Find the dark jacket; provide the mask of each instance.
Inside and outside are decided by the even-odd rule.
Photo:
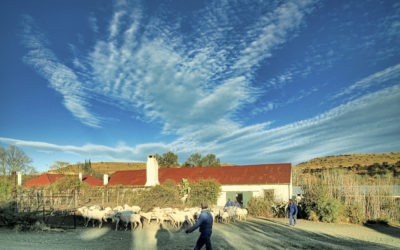
[[[203,209],[196,223],[190,228],[185,231],[188,233],[190,233],[197,229],[199,227],[200,227],[199,231],[200,231],[202,235],[206,235],[207,236],[211,235],[212,231],[213,221],[213,216],[212,216],[210,211],[206,209]]]
[[[289,202],[287,209],[287,213],[290,214],[296,214],[298,213],[298,209],[295,203],[294,202],[292,206]]]

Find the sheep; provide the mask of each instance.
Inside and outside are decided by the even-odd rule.
[[[223,211],[221,215],[220,213],[221,221],[224,223],[228,223],[230,219],[229,213],[224,211],[224,213]]]
[[[93,210],[94,209],[102,210],[100,209],[102,208],[98,205],[93,205],[88,208]]]
[[[237,208],[236,213],[238,220],[246,220],[246,219],[248,213],[247,209]]]
[[[139,213],[141,209],[139,206],[130,206],[126,204],[124,206],[124,211],[131,211],[135,213]]]
[[[152,212],[141,212],[139,213],[141,217],[145,219],[150,223],[150,222],[152,218]]]
[[[99,221],[99,228],[103,227],[102,226],[103,221],[107,222],[108,214],[107,216],[107,211],[103,210],[93,209],[88,209],[86,214],[88,219],[85,226],[87,227],[90,220],[93,220],[93,222],[92,224],[94,228],[95,219]]]
[[[115,216],[116,220],[116,232],[118,229],[118,225],[120,220],[124,222],[125,224],[125,232],[127,229],[128,223],[131,223],[131,230],[133,230],[142,225],[141,220],[141,216],[138,214],[136,214],[131,211],[120,211],[122,212],[117,212]]]
[[[113,210],[116,211],[122,211],[125,209],[121,206],[116,206],[116,208],[115,206]]]
[[[87,214],[88,208],[85,206],[78,208],[77,210],[79,214],[81,214],[84,220],[84,226],[86,223],[87,218],[88,220],[88,216]]]
[[[183,224],[186,220],[185,215],[181,213],[171,213],[167,215],[171,218],[171,222],[172,222],[174,227],[178,228],[183,225]]]

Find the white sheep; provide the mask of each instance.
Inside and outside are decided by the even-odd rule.
[[[117,206],[112,209],[115,211],[122,211],[125,209],[121,206]]]
[[[102,226],[103,221],[107,222],[108,214],[108,212],[104,210],[94,209],[88,209],[86,214],[88,219],[86,223],[86,227],[87,227],[90,220],[92,220],[92,224],[94,228],[95,219],[99,221],[99,228],[103,227]]]
[[[186,220],[185,214],[181,213],[171,213],[167,215],[171,218],[171,222],[172,222],[174,227],[178,228],[182,226]]]
[[[88,219],[88,215],[87,214],[88,208],[85,206],[78,208],[77,210],[79,214],[81,214],[84,220],[84,225],[86,225],[86,220]]]
[[[148,221],[149,224],[152,218],[152,212],[140,212],[140,214],[139,212],[140,216]]]
[[[139,206],[130,206],[126,204],[124,206],[124,211],[131,211],[135,213],[139,213],[141,209]]]
[[[130,222],[131,224],[131,230],[133,230],[142,225],[141,220],[141,216],[138,214],[136,214],[131,211],[123,211],[116,213],[115,217],[116,219],[116,229],[114,230],[118,230],[118,225],[120,220],[121,221],[125,223],[125,232],[127,229],[127,227]]]
[[[93,205],[88,208],[93,210],[94,209],[101,210],[101,207],[98,205]]]

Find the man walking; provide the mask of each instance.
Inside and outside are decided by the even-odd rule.
[[[297,217],[298,209],[296,205],[293,201],[294,200],[290,199],[289,202],[288,206],[287,211],[289,218],[289,222],[291,226],[293,226],[297,224]],[[292,219],[293,220],[294,218],[294,223],[293,223]]]
[[[213,217],[211,213],[208,209],[207,210],[208,206],[205,202],[201,204],[202,211],[196,223],[190,228],[185,231],[186,233],[190,233],[197,229],[199,226],[200,235],[198,239],[195,247],[194,250],[200,250],[203,246],[205,244],[207,250],[212,250],[211,242],[210,239],[212,232],[213,221]]]

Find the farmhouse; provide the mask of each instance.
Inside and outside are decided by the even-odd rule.
[[[155,156],[149,156],[147,162],[146,170],[138,170],[118,171],[111,175],[108,185],[149,186],[153,186],[164,182],[169,179],[179,182],[184,178],[195,181],[201,179],[216,179],[222,186],[222,192],[217,202],[217,206],[224,206],[228,199],[235,201],[236,198],[245,208],[250,197],[262,197],[268,195],[272,195],[276,200],[287,201],[291,195],[292,186],[291,177],[291,163],[275,164],[243,165],[239,166],[207,167],[179,168],[158,169],[158,165]]]
[[[26,181],[23,185],[24,187],[37,186],[46,186],[55,182],[60,179],[65,177],[67,175],[61,174],[43,174],[33,179]],[[99,179],[92,176],[82,176],[82,181],[86,183],[90,186],[101,186],[103,185],[103,181]],[[78,178],[78,175],[74,177]]]

